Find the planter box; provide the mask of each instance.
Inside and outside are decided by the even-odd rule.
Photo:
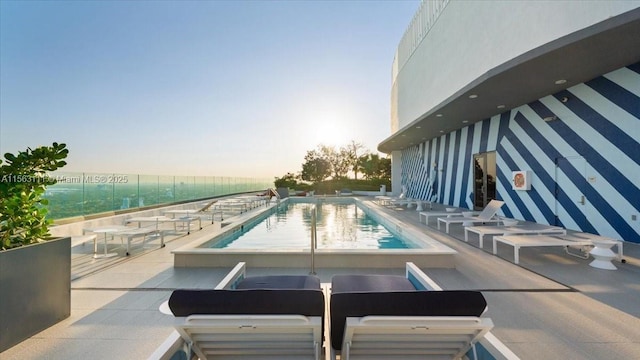
[[[70,247],[71,239],[67,237],[0,252],[0,352],[5,350],[70,316],[70,288],[71,254]]]

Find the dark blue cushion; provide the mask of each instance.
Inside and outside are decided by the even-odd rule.
[[[332,285],[331,290],[332,294],[344,292],[362,292],[373,291],[377,292],[390,291],[416,291],[413,285],[405,276],[381,275],[337,275],[332,278]]]
[[[480,316],[485,310],[487,305],[484,296],[478,291],[416,291],[411,284],[411,289],[406,289],[408,280],[404,281],[397,276],[375,275],[343,275],[332,278],[332,292],[330,305],[331,323],[331,344],[334,349],[341,351],[345,325],[347,317],[360,317],[372,315],[405,316]]]
[[[319,277],[308,275],[297,276],[299,275],[278,275],[276,276],[258,276],[248,277],[239,282],[236,286],[236,289],[314,289],[318,290],[321,289]]]
[[[215,315],[228,314],[275,315],[292,314],[308,316],[324,316],[324,296],[322,290],[294,289],[248,289],[246,290],[174,290],[169,299],[169,307],[175,316],[187,316],[195,314],[204,314]]]

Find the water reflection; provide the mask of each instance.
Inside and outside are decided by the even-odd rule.
[[[366,249],[389,248],[407,248],[408,246],[369,216],[354,203],[317,203],[317,249]],[[309,248],[310,244],[311,221],[313,205],[304,203],[288,203],[254,226],[245,226],[244,231],[222,241],[217,242],[217,247],[248,249],[286,249]]]

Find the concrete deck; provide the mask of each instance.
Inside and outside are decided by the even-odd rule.
[[[476,240],[465,244],[462,226],[452,226],[450,235],[437,231],[435,218],[427,225],[419,223],[417,211],[404,207],[384,210],[389,216],[396,216],[417,227],[426,234],[458,251],[455,268],[422,268],[425,272],[446,289],[471,289],[483,291],[489,305],[487,316],[493,319],[495,327],[492,332],[522,359],[640,359],[640,245],[625,244],[626,264],[616,263],[617,271],[598,270],[587,265],[591,261],[568,256],[560,248],[530,248],[521,250],[519,266],[514,264],[512,249],[500,246],[498,256],[491,255],[491,241],[485,241],[485,249],[478,249]],[[175,268],[171,251],[188,243],[198,236],[198,230],[189,235],[174,235],[165,237],[166,248],[159,248],[157,239],[142,249],[138,241],[132,249],[132,256],[103,259],[92,259],[93,244],[77,245],[72,249],[72,291],[71,317],[0,354],[0,359],[146,359],[172,331],[173,318],[159,313],[158,307],[176,288],[211,288],[227,273],[227,268]],[[345,263],[345,268],[315,269],[323,282],[328,282],[335,273],[382,273],[403,274],[405,269],[384,269],[350,268]],[[306,274],[310,269],[280,268],[250,268],[248,274]],[[213,225],[203,222],[204,227],[219,226],[217,222]],[[119,252],[123,255],[124,249],[114,249]]]

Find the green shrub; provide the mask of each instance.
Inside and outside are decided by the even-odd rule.
[[[52,143],[52,146],[42,146],[32,150],[30,148],[15,155],[9,153],[5,154],[6,165],[0,159],[0,249],[4,250],[43,241],[50,236],[48,229],[51,221],[45,219],[47,200],[42,198],[45,191],[46,186],[55,184],[57,180],[47,175],[47,172],[53,171],[66,165],[65,159],[69,153],[65,144]]]

